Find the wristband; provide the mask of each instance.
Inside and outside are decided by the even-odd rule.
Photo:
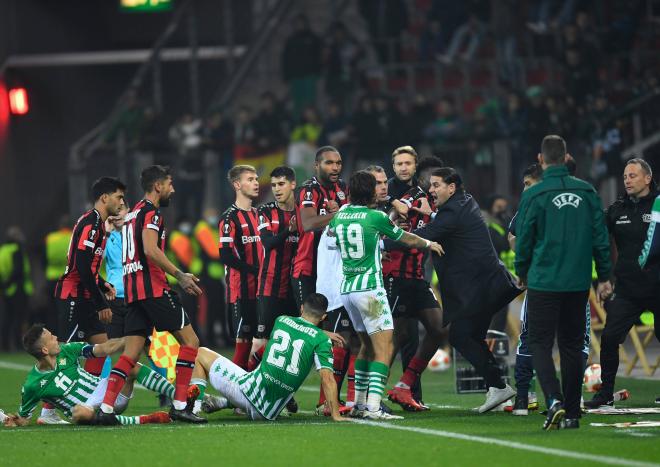
[[[93,352],[94,345],[85,345],[82,349],[81,353],[82,357],[88,359],[92,358],[96,358]]]

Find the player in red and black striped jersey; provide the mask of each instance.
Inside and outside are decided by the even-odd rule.
[[[259,197],[259,182],[255,167],[247,165],[236,165],[228,173],[228,178],[236,193],[235,203],[224,212],[219,223],[219,242],[220,260],[226,267],[227,301],[229,305],[232,326],[236,343],[236,347],[233,362],[242,368],[247,369],[253,338],[257,329],[257,308],[256,301],[259,269],[264,255],[259,229],[260,223],[257,211],[253,206],[253,201]]]
[[[58,314],[59,335],[67,342],[85,340],[92,344],[107,342],[106,325],[111,322],[112,314],[108,300],[114,299],[116,291],[112,285],[104,280],[99,274],[99,270],[105,247],[105,220],[110,216],[117,215],[124,205],[125,185],[116,178],[103,177],[94,182],[92,189],[94,208],[81,216],[75,224],[68,250],[68,262],[64,273],[56,284],[55,295]],[[85,370],[97,376],[101,374],[104,359],[88,359],[85,365]]]
[[[271,188],[276,201],[267,203],[258,208],[259,222],[259,231],[264,249],[264,257],[260,266],[257,297],[257,331],[254,336],[261,341],[248,361],[248,371],[254,370],[261,360],[266,342],[269,338],[276,318],[282,315],[299,316],[300,312],[294,299],[291,283],[291,269],[298,243],[298,232],[295,213],[295,189],[296,185],[295,170],[286,166],[278,166],[271,173]]]
[[[258,322],[257,337],[267,339],[270,335],[274,321],[279,315],[287,315],[298,316],[300,311],[294,299],[291,284],[291,271],[298,244],[299,236],[295,212],[295,194],[296,182],[294,169],[281,165],[271,172],[271,188],[276,201],[264,204],[258,210],[260,222],[260,234],[265,251],[264,258],[260,268],[257,300]]]
[[[300,187],[296,195],[296,212],[299,236],[298,249],[293,262],[292,281],[296,301],[299,308],[308,294],[315,292],[316,276],[317,250],[322,231],[329,223],[341,206],[348,202],[348,190],[344,181],[339,178],[342,168],[342,159],[337,149],[331,146],[324,146],[317,150],[315,158],[315,170],[316,176],[305,182]]]
[[[420,376],[439,347],[442,337],[442,312],[429,283],[425,279],[424,272],[427,255],[423,251],[405,248],[390,241],[385,241],[386,248],[389,252],[388,260],[383,262],[383,272],[386,289],[395,322],[397,343],[401,350],[404,373],[401,379],[393,389],[388,392],[390,400],[400,404],[404,409],[418,411],[429,409],[421,401],[421,385]],[[392,156],[395,179],[391,184],[397,191],[391,194],[400,201],[394,205],[395,211],[406,216],[405,229],[410,232],[425,225],[432,219],[418,210],[423,206],[428,207],[427,193],[421,186],[427,186],[430,172],[435,168],[442,165],[442,161],[436,158],[427,158],[417,163],[417,155],[413,147],[406,146],[395,149]],[[418,329],[418,321],[422,322],[426,331],[424,339],[419,344]],[[419,178],[414,177],[418,171]]]
[[[165,227],[160,208],[168,206],[174,190],[170,168],[156,165],[145,168],[141,175],[141,185],[145,192],[144,197],[126,217],[122,230],[122,256],[125,298],[128,309],[124,321],[125,349],[110,374],[106,394],[95,420],[96,424],[108,424],[114,421],[114,407],[117,397],[143,349],[147,336],[151,334],[153,328],[159,331],[168,331],[175,337],[180,345],[176,366],[176,376],[175,393],[170,414],[171,419],[194,423],[206,423],[205,419],[186,411],[188,389],[199,345],[199,340],[176,293],[168,287],[165,277],[166,273],[175,277],[181,287],[186,293],[197,296],[203,293],[196,283],[200,281],[194,275],[180,271],[164,254]]]

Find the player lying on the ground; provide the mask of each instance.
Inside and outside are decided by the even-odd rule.
[[[22,399],[18,414],[8,416],[5,426],[23,426],[29,424],[33,412],[39,401],[45,401],[60,409],[77,424],[94,424],[94,413],[101,403],[107,387],[108,379],[94,376],[84,370],[79,361],[80,357],[87,358],[102,358],[122,350],[124,343],[123,339],[114,339],[100,344],[92,345],[82,342],[60,344],[55,336],[41,324],[34,324],[23,337],[23,343],[26,350],[38,360],[35,367],[30,371],[22,388]],[[132,370],[127,382],[117,400],[117,412],[121,413],[125,410],[132,395],[134,381],[148,388],[171,398],[174,394],[174,386],[157,373],[145,366],[138,365]],[[166,412],[157,412],[148,415],[136,416],[116,416],[114,424],[129,425],[152,423],[167,423],[171,420]]]
[[[322,294],[312,293],[304,300],[301,317],[280,316],[276,319],[271,337],[264,352],[264,358],[258,367],[252,372],[247,372],[228,359],[207,348],[200,348],[198,354],[191,382],[204,391],[208,380],[213,387],[226,397],[233,407],[242,409],[251,420],[275,420],[305,380],[313,364],[318,371],[333,420],[338,421],[346,420],[339,414],[337,387],[333,374],[332,344],[330,338],[317,326],[326,318],[327,300]],[[214,409],[226,408],[221,406]]]

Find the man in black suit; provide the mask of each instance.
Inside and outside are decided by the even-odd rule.
[[[516,395],[515,391],[503,381],[502,373],[485,341],[487,330],[493,315],[516,297],[521,291],[517,287],[513,278],[498,258],[479,207],[471,195],[464,191],[460,175],[452,168],[447,167],[434,170],[431,174],[431,185],[429,190],[437,210],[434,214],[428,205],[416,209],[432,216],[433,222],[413,232],[423,238],[441,243],[446,253],[443,257],[433,257],[434,267],[438,277],[444,312],[444,324],[451,323],[449,334],[450,343],[474,366],[478,374],[484,378],[489,389],[485,403],[479,409],[480,413],[486,412]]]

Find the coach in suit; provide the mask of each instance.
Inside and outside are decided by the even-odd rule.
[[[429,192],[433,198],[437,211],[431,214],[434,220],[426,226],[413,232],[419,236],[440,243],[446,252],[444,256],[433,255],[434,267],[438,277],[444,313],[444,323],[451,323],[449,334],[450,343],[474,366],[478,374],[484,378],[489,389],[486,402],[479,408],[479,412],[486,412],[512,397],[516,392],[503,382],[502,373],[484,340],[493,315],[513,300],[521,291],[515,284],[515,280],[497,257],[485,222],[478,205],[472,196],[464,191],[460,175],[452,168],[445,167],[434,170],[431,174]]]

